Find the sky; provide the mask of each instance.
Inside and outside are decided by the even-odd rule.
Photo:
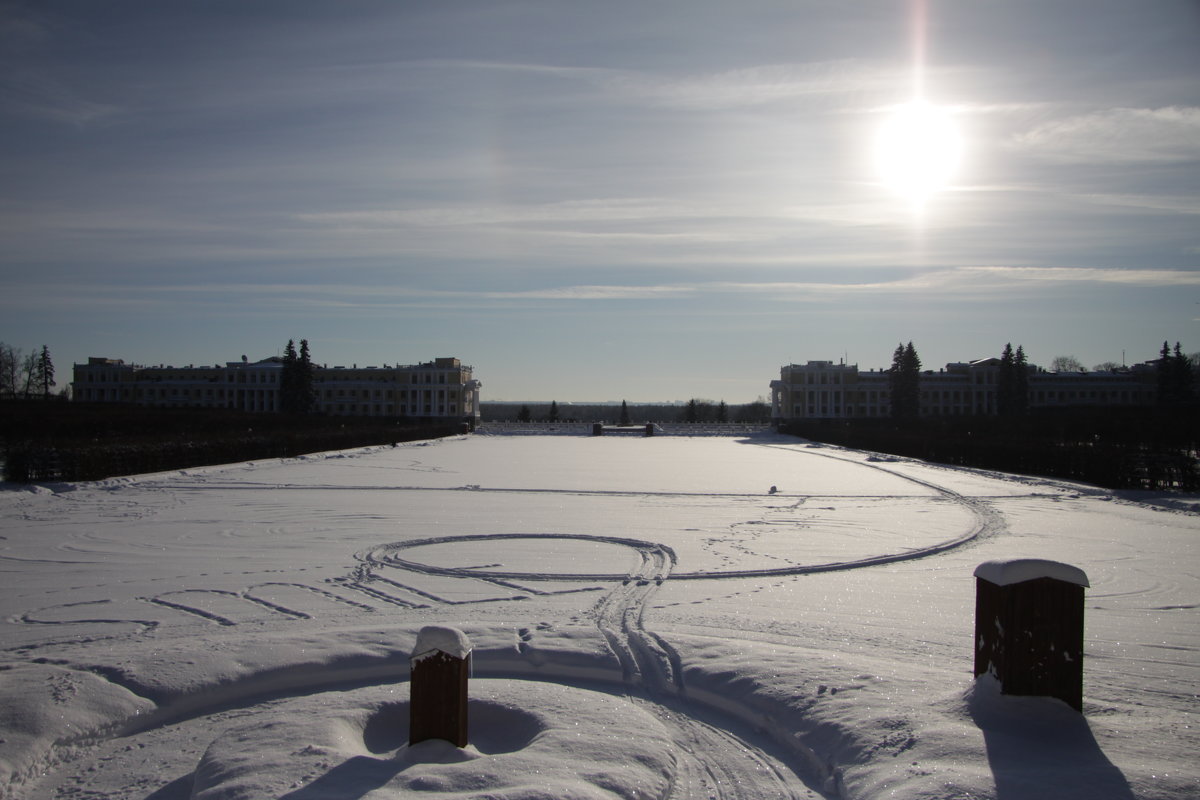
[[[1154,359],[1165,339],[1200,351],[1200,6],[1195,0],[1008,2],[540,2],[70,2],[0,3],[0,341],[30,352],[48,345],[62,386],[73,364],[98,355],[143,364],[207,364],[277,355],[289,339],[308,339],[318,364],[411,364],[451,355],[474,367],[485,399],[672,401],[698,397],[740,404],[765,396],[784,363],[845,359],[865,369],[888,367],[896,343],[912,341],[927,368],[999,354],[1006,343],[1021,344],[1035,365],[1069,354],[1086,364]],[[915,119],[901,137],[895,120]]]

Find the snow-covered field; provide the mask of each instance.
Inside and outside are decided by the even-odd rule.
[[[18,798],[441,798],[1200,798],[1198,497],[1159,502],[1043,480],[956,470],[774,437],[475,436],[440,441],[72,485],[4,488],[0,495],[0,796]],[[1053,699],[1000,696],[992,680],[973,681],[974,568],[984,560],[1034,556],[1073,564],[1087,572],[1084,715]],[[406,744],[409,657],[417,632],[427,623],[460,627],[474,643],[470,745]]]

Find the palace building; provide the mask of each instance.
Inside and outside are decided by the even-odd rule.
[[[862,371],[855,365],[825,361],[810,361],[803,365],[793,364],[781,367],[779,379],[771,382],[772,416],[775,422],[806,419],[884,418],[891,415],[889,371],[885,370]],[[1028,373],[1028,404],[1030,408],[1073,406],[1125,406],[1154,404],[1157,397],[1155,364],[1151,362],[1119,371],[1054,373],[1030,366]],[[971,362],[947,364],[942,370],[920,372],[919,408],[921,416],[992,415],[997,413],[997,393],[1000,359],[991,358]]]
[[[244,355],[242,360],[219,366],[138,366],[116,359],[91,357],[86,364],[74,364],[73,399],[79,402],[122,403],[145,406],[225,408],[253,412],[276,412],[280,410],[280,382],[284,360],[278,356],[251,363]],[[313,379],[316,412],[331,415],[478,420],[481,382],[472,377],[473,367],[462,365],[458,358],[440,358],[419,365],[375,367],[314,366]]]

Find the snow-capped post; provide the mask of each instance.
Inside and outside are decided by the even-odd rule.
[[[442,739],[464,748],[468,742],[468,718],[467,714],[468,684],[472,646],[467,636],[456,628],[440,626],[425,626],[419,633],[411,658],[410,703],[410,746],[429,739]]]
[[[1078,711],[1082,711],[1084,590],[1089,584],[1086,574],[1079,568],[1058,562],[1040,559],[1004,559],[984,562],[976,568],[975,677],[989,673],[999,681],[1002,694],[1048,696],[1060,699]]]

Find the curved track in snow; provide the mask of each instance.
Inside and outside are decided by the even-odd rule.
[[[782,567],[679,572],[676,552],[667,545],[633,538],[564,533],[502,533],[436,537],[383,544],[355,554],[359,566],[339,587],[377,604],[414,608],[447,602],[387,576],[390,570],[450,578],[469,579],[511,588],[514,583],[546,581],[612,585],[593,588],[604,592],[585,614],[606,642],[620,668],[620,684],[628,696],[658,718],[671,730],[680,750],[678,769],[669,797],[744,800],[763,797],[808,798],[819,796],[800,776],[822,783],[828,779],[794,740],[782,744],[778,757],[755,741],[766,735],[738,733],[736,725],[714,724],[708,719],[729,719],[689,694],[680,655],[667,639],[646,627],[645,615],[650,600],[665,582],[789,576],[862,568],[930,557],[1002,531],[1004,519],[984,501],[968,498],[945,487],[882,466],[807,448],[802,454],[828,458],[879,471],[923,487],[970,512],[973,524],[956,536],[921,548],[878,554],[843,561],[790,565]],[[625,571],[574,572],[505,570],[488,567],[440,566],[419,561],[411,551],[424,546],[513,541],[522,539],[575,541],[629,548],[637,556],[633,567]],[[309,584],[282,581],[258,583],[239,592],[202,588],[173,590],[137,600],[148,605],[190,615],[221,626],[239,625],[242,605],[257,614],[275,614],[295,619],[310,619],[310,614],[267,596],[271,591],[310,594],[346,607],[372,612],[373,606]],[[553,660],[533,678],[571,683],[576,680],[565,674],[556,675]],[[251,706],[261,687],[245,686],[243,698]],[[204,715],[203,698],[192,698],[199,704],[192,716]],[[25,623],[51,624],[30,614]],[[487,664],[479,664],[476,671],[486,677]],[[153,626],[153,620],[134,620],[142,626]],[[404,593],[421,595],[414,600],[400,596]],[[300,685],[295,691],[312,691]]]

